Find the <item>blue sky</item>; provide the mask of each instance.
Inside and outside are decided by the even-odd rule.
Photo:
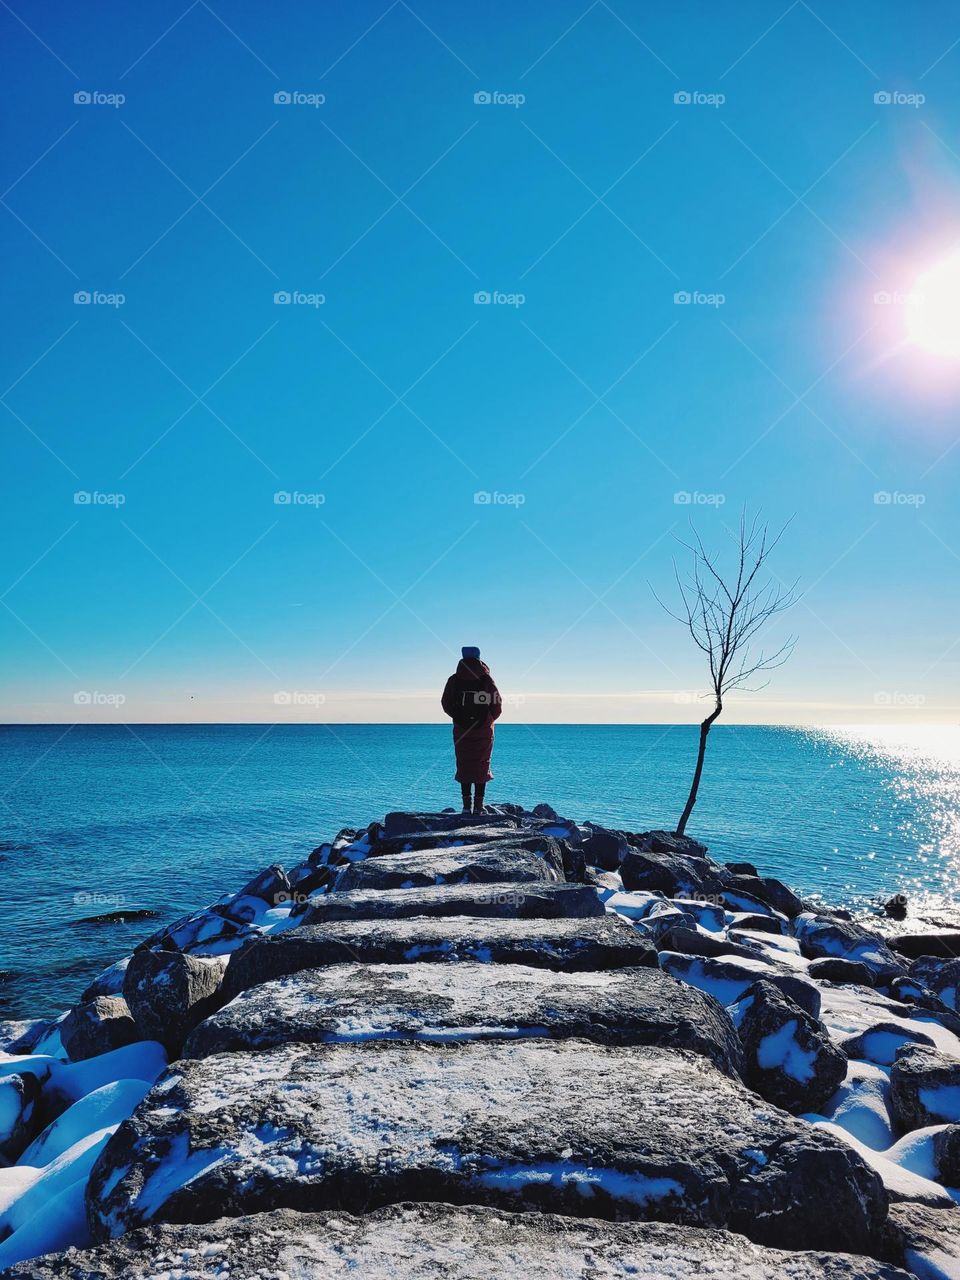
[[[430,720],[460,644],[480,643],[520,720],[678,721],[697,717],[699,654],[650,593],[669,590],[674,541],[692,514],[708,542],[720,546],[742,503],[790,526],[773,567],[805,592],[770,640],[797,633],[797,653],[765,692],[730,703],[729,718],[793,723],[957,719],[960,536],[957,513],[958,362],[904,343],[915,278],[960,245],[960,15],[947,3],[689,3],[411,4],[101,3],[94,7],[16,0],[0,9],[4,54],[3,252],[3,466],[0,720]]]

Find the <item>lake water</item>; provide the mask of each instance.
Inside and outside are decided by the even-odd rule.
[[[342,826],[361,826],[395,808],[433,810],[460,803],[448,726],[136,726],[126,727],[0,726],[0,866],[5,890],[0,928],[0,1017],[48,1016],[72,1003],[89,980],[159,925],[220,896],[272,861],[293,865]],[[960,729],[799,729],[719,725],[712,731],[700,799],[689,828],[721,860],[748,860],[800,890],[863,911],[902,889],[919,917],[954,923],[960,856]],[[549,802],[564,816],[638,830],[674,826],[686,797],[696,748],[696,727],[499,725],[487,801]],[[83,917],[122,908],[158,911],[161,920],[96,925],[78,923]]]

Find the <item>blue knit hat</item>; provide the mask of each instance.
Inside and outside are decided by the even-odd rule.
[[[476,646],[463,646],[461,651],[463,659],[479,659],[480,655],[480,649]]]

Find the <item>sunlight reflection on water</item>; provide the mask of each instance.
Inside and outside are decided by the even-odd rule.
[[[903,810],[897,829],[904,844],[913,844],[915,872],[901,875],[900,890],[910,896],[910,915],[918,918],[931,917],[949,924],[960,921],[957,899],[960,888],[960,730],[952,726],[890,726],[845,726],[815,731],[843,746],[852,757],[883,774],[883,784],[891,793],[893,810]],[[910,919],[901,927],[910,928]]]

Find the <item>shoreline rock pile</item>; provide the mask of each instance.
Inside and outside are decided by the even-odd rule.
[[[717,864],[697,841],[663,832],[630,833],[562,819],[548,806],[497,806],[482,815],[394,813],[362,830],[345,830],[289,871],[272,865],[237,893],[158,931],[103,973],[58,1021],[33,1025],[0,1049],[0,1276],[18,1280],[309,1276],[428,1277],[680,1277],[899,1280],[960,1276],[960,961],[921,950],[912,958],[840,913],[818,909],[748,863]]]

